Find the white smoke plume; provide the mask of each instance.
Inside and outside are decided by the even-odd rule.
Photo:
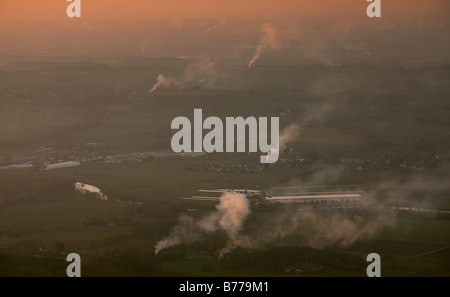
[[[303,129],[309,122],[313,121],[321,123],[325,120],[327,115],[332,108],[332,104],[325,103],[323,104],[318,104],[308,107],[307,108],[302,116],[302,122],[292,123],[283,129],[280,134],[280,144],[279,148],[280,152],[286,149],[287,145],[288,144],[297,140],[298,137],[300,136]]]
[[[248,68],[251,68],[254,63],[259,59],[264,52],[268,50],[271,51],[279,49],[281,45],[281,39],[276,28],[272,24],[266,23],[262,25],[262,36],[258,45],[255,53],[253,57],[248,64]]]
[[[318,62],[324,65],[333,66],[338,64],[335,57],[330,53],[330,47],[337,47],[348,51],[357,52],[368,52],[364,45],[360,43],[351,42],[349,37],[351,32],[355,26],[355,22],[351,22],[334,24],[326,31],[320,30],[315,30],[309,27],[305,23],[293,22],[277,24],[276,28],[273,24],[267,23],[262,25],[262,35],[253,57],[250,61],[248,67],[250,68],[263,54],[271,51],[299,47],[303,57],[302,62],[304,58],[308,61]]]
[[[182,81],[186,87],[192,87],[202,81],[204,86],[212,88],[216,80],[217,72],[215,68],[216,64],[215,61],[203,56],[202,56],[197,59],[197,61],[190,64],[186,67]]]
[[[243,226],[245,220],[250,213],[249,200],[242,194],[231,192],[223,194],[220,198],[220,204],[216,206],[216,211],[199,220],[185,216],[179,217],[179,224],[172,229],[170,234],[155,245],[155,254],[158,254],[161,250],[181,244],[187,241],[196,241],[201,240],[205,236],[219,232],[223,232],[227,235],[228,241],[228,247],[233,247],[241,245],[246,242],[245,237],[241,236],[240,232]]]
[[[216,82],[223,80],[225,73],[219,73],[215,61],[206,57],[200,56],[195,62],[191,63],[185,68],[184,72],[180,77],[176,79],[172,77],[167,77],[162,74],[158,75],[156,83],[153,86],[147,93],[151,93],[161,88],[167,88],[175,86],[179,87],[190,88],[195,87],[200,85],[204,88],[212,89],[216,87]],[[146,44],[145,44],[142,50],[143,52],[145,50]]]
[[[366,197],[355,206],[334,204],[324,205],[318,208],[307,204],[289,203],[278,206],[285,208],[285,212],[280,212],[276,220],[257,222],[258,226],[252,239],[253,247],[263,246],[269,243],[281,241],[293,235],[299,238],[298,244],[320,249],[335,245],[346,247],[361,238],[373,237],[386,228],[390,228],[396,225],[397,219],[395,211],[375,205],[370,193],[365,193]],[[307,181],[303,180],[292,181],[283,187],[276,188],[278,192],[286,194],[294,192],[301,192],[310,191],[325,184],[333,184],[337,182],[344,172],[344,168],[340,166],[320,168]],[[340,190],[349,190],[344,188]]]
[[[303,206],[293,212],[286,212],[275,222],[256,222],[259,226],[252,242],[255,247],[281,240],[291,235],[295,235],[303,239],[299,244],[319,249],[335,245],[344,247],[352,244],[362,238],[372,238],[384,230],[395,227],[399,223],[398,210],[406,212],[427,214],[431,216],[439,214],[448,214],[450,211],[443,210],[436,198],[440,194],[448,192],[449,187],[447,182],[448,176],[442,178],[431,178],[418,175],[405,181],[395,180],[395,178],[380,182],[376,182],[365,194],[365,201],[352,208],[351,206],[339,206],[318,208]],[[342,169],[336,168],[332,169],[319,170],[308,183],[296,182],[296,186],[305,187],[312,185],[321,185],[338,180],[342,173]],[[286,205],[287,209],[294,206]],[[402,237],[408,234],[403,232]]]
[[[264,224],[260,227],[265,231],[258,233],[252,241],[256,246],[254,247],[281,240],[292,235],[298,236],[303,239],[298,244],[319,249],[334,245],[347,246],[364,237],[371,237],[377,234],[385,228],[391,227],[395,225],[397,220],[394,210],[377,208],[366,208],[366,212],[371,214],[366,217],[358,214],[350,215],[340,212],[330,210],[324,211],[319,209],[303,207],[294,213],[287,213],[274,224]]]
[[[157,76],[157,81],[154,85],[148,92],[149,93],[151,93],[158,89],[162,87],[169,87],[172,85],[177,84],[176,80],[172,78],[168,78],[161,74]]]
[[[296,140],[299,136],[301,132],[301,128],[300,124],[294,123],[293,123],[284,128],[281,133],[279,138],[280,142],[280,151],[282,151],[286,148],[287,144]]]
[[[226,24],[227,20],[227,18],[223,18],[219,21],[220,22],[212,26],[207,28],[206,31],[206,33],[217,30],[218,29],[222,27]]]
[[[383,182],[377,182],[365,192],[363,200],[356,204],[342,204],[332,203],[318,207],[306,204],[288,203],[280,205],[286,211],[276,212],[275,216],[254,218],[248,223],[243,233],[243,226],[250,213],[248,201],[243,194],[227,193],[221,197],[221,201],[214,212],[199,220],[184,216],[180,218],[179,224],[174,227],[168,236],[156,244],[154,253],[158,253],[163,249],[190,241],[197,241],[204,240],[207,236],[221,231],[227,235],[228,241],[222,252],[236,247],[255,248],[274,243],[280,243],[284,240],[292,241],[292,236],[298,238],[296,244],[320,249],[336,245],[344,247],[350,245],[363,238],[372,238],[384,231],[393,228],[399,223],[398,210],[433,214],[444,213],[448,215],[449,211],[435,211],[440,208],[434,200],[433,195],[448,192],[449,186],[447,182],[449,176],[428,178],[419,175],[405,180],[390,179]],[[295,191],[291,186],[302,188],[318,187],[325,184],[335,184],[344,173],[342,165],[330,168],[319,169],[308,182],[296,180],[286,185],[286,190]],[[417,191],[429,192],[430,197],[421,198],[415,202]]]
[[[445,206],[444,198],[438,199],[436,198],[449,192],[450,187],[447,182],[449,177],[446,173],[441,177],[435,177],[419,174],[401,180],[393,176],[381,181],[377,181],[366,190],[363,200],[354,206],[348,205],[325,205],[319,208],[286,204],[285,208],[291,210],[283,213],[276,221],[264,222],[254,222],[258,225],[252,242],[255,247],[274,242],[278,242],[291,235],[295,235],[300,238],[299,244],[316,248],[323,248],[334,245],[347,246],[362,238],[372,238],[384,230],[395,227],[399,222],[398,210],[405,212],[426,214],[430,216],[450,213]],[[300,191],[326,184],[333,184],[338,181],[344,172],[342,166],[330,167],[332,168],[319,169],[308,182],[296,180],[286,184],[286,191],[295,191],[292,186],[297,187]],[[402,238],[407,233],[402,232]]]

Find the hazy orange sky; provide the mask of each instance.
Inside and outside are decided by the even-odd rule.
[[[188,19],[211,18],[243,18],[250,19],[290,18],[293,12],[296,17],[309,18],[337,16],[342,16],[358,18],[365,17],[365,10],[368,4],[365,0],[158,0],[82,0],[82,17],[88,20],[109,19]],[[67,19],[65,9],[69,3],[64,0],[0,0],[0,19],[6,21],[50,21]],[[404,17],[450,16],[450,0],[382,0],[382,17]]]

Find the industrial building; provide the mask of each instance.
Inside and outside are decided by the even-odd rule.
[[[79,162],[70,161],[68,162],[59,163],[51,164],[46,166],[45,170],[49,170],[65,168],[79,166],[82,164]]]
[[[0,167],[0,170],[19,170],[33,168],[34,166],[34,165],[30,163],[27,163],[23,164],[14,164],[6,166]]]

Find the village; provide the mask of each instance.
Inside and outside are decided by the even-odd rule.
[[[191,169],[198,172],[208,172],[249,173],[262,171],[266,168],[278,167],[283,168],[299,167],[305,164],[338,164],[355,167],[359,170],[368,170],[376,168],[401,168],[416,171],[422,171],[429,167],[433,167],[450,161],[450,156],[438,151],[431,153],[426,157],[418,158],[397,152],[377,152],[345,154],[338,152],[315,150],[307,150],[300,152],[291,148],[282,153],[277,163],[267,164],[261,164],[255,154],[247,153],[233,153],[237,156],[242,156],[242,162],[209,162],[208,160],[214,159],[214,154],[198,153],[174,153],[169,151],[151,152],[142,152],[126,153],[110,155],[102,153],[101,149],[93,150],[92,147],[102,147],[102,144],[92,143],[78,144],[75,148],[85,148],[76,150],[64,149],[55,149],[51,147],[42,146],[37,150],[33,151],[29,156],[15,156],[11,158],[0,157],[0,170],[52,170],[78,166],[85,164],[96,162],[108,164],[139,163],[149,159],[163,159],[194,158],[199,161]]]

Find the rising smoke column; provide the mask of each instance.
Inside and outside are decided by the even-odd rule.
[[[208,58],[204,56],[200,56],[196,61],[188,65],[185,70],[183,76],[182,81],[186,87],[192,87],[200,81],[205,79],[208,83],[209,87],[213,87],[215,81],[217,76],[216,63],[215,61]]]
[[[302,128],[299,123],[293,123],[288,126],[282,130],[279,139],[279,146],[272,147],[270,151],[267,154],[266,158],[266,162],[268,162],[272,154],[275,153],[278,155],[286,149],[288,143],[295,141],[299,136],[301,132]]]
[[[293,123],[283,129],[280,135],[280,151],[282,151],[286,148],[287,144],[296,140],[299,136],[301,132],[302,128],[299,123]]]
[[[258,45],[256,49],[256,51],[253,57],[250,61],[247,68],[251,68],[254,62],[260,58],[263,53],[266,49],[271,50],[269,51],[275,50],[280,48],[281,42],[277,31],[272,24],[266,23],[262,25],[262,36]]]
[[[177,79],[171,77],[167,77],[162,74],[158,75],[156,83],[153,86],[147,93],[151,93],[161,88],[168,88],[172,86],[183,86],[188,88],[193,86],[199,82],[206,81],[206,87],[212,88],[218,76],[216,67],[216,62],[201,55],[195,62],[189,64],[185,69],[184,73],[181,78]],[[145,50],[146,45],[145,43],[141,51]]]
[[[162,250],[171,247],[179,245],[187,241],[196,241],[200,240],[206,236],[219,232],[224,232],[228,239],[228,247],[235,247],[241,245],[245,242],[241,236],[240,232],[243,226],[245,220],[250,213],[249,200],[242,194],[232,192],[223,194],[220,198],[220,204],[216,206],[216,210],[200,220],[185,216],[179,217],[179,224],[172,229],[169,235],[160,241],[154,246],[156,255]]]
[[[218,29],[222,27],[226,24],[227,20],[227,18],[223,18],[219,21],[220,22],[212,26],[207,28],[206,31],[206,33],[217,30]]]
[[[149,93],[151,93],[156,90],[162,87],[169,87],[174,84],[176,84],[176,83],[175,79],[171,78],[168,78],[161,74],[157,76],[157,81],[154,85],[148,92]]]
[[[322,105],[307,109],[306,113],[303,117],[302,122],[292,123],[287,126],[281,131],[279,141],[280,145],[279,146],[279,151],[281,152],[285,150],[288,144],[297,140],[305,126],[309,121],[317,121],[321,122],[325,120],[326,116],[331,109],[331,104],[322,104]]]

